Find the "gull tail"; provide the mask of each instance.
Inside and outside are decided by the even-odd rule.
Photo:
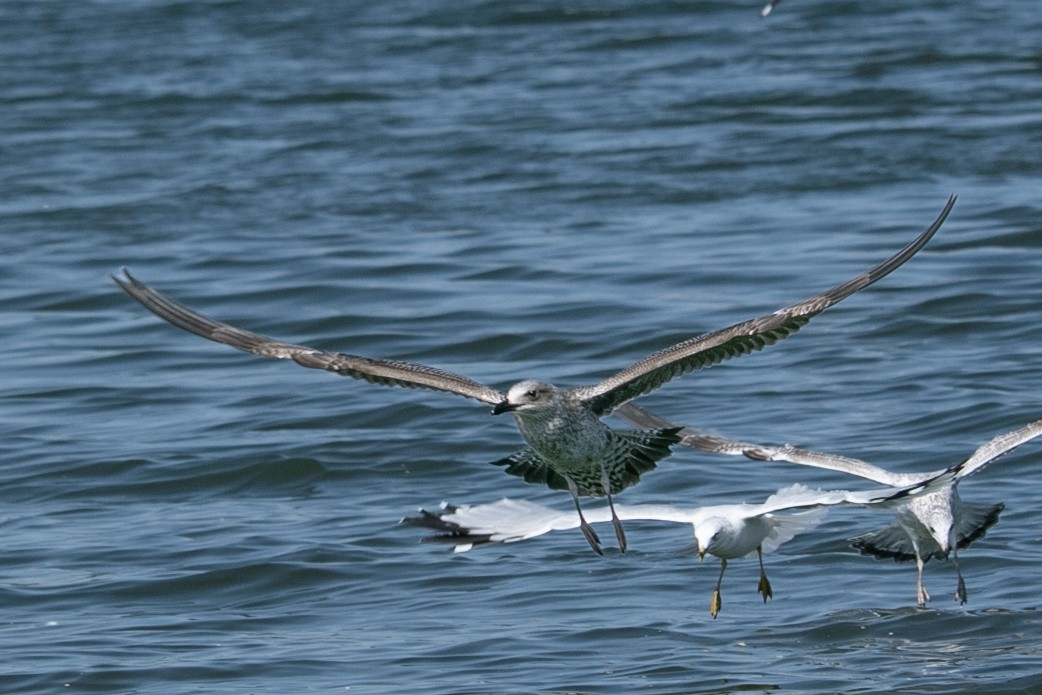
[[[638,482],[642,474],[655,468],[657,462],[670,455],[672,446],[680,441],[679,427],[649,430],[610,430],[611,441],[605,459],[599,463],[607,473],[610,483],[610,492],[614,494]],[[568,490],[568,484],[563,474],[549,461],[531,448],[525,448],[492,464],[506,467],[507,474],[519,476],[529,483],[546,485],[552,489]],[[589,471],[568,470],[568,474],[573,478],[581,494],[599,496],[604,495],[599,468],[592,467]]]
[[[612,449],[617,454],[604,463],[611,485],[611,493],[614,494],[637,483],[642,474],[655,468],[657,462],[671,455],[671,447],[680,442],[680,427],[649,430],[613,430],[612,435],[614,439]]]

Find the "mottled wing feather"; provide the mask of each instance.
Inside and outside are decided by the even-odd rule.
[[[290,359],[305,367],[325,370],[382,385],[429,389],[446,392],[492,404],[500,402],[505,397],[495,390],[461,375],[432,367],[399,361],[375,359],[327,351],[284,342],[262,335],[243,330],[208,317],[185,306],[141,282],[124,269],[125,278],[113,276],[113,280],[130,296],[158,317],[179,328],[207,339],[259,356],[278,359]]]
[[[612,430],[610,435],[625,444],[617,450],[623,453],[612,461],[606,463],[611,487],[611,493],[615,494],[637,483],[642,474],[656,468],[657,462],[669,456],[673,445],[679,442],[679,427],[656,430]]]
[[[509,474],[519,476],[529,483],[546,485],[552,489],[568,490],[567,480],[553,469],[549,462],[532,449],[524,448],[505,458],[492,462],[495,465],[506,466],[505,472]]]
[[[683,446],[706,452],[745,457],[757,461],[782,461],[837,471],[864,478],[884,485],[895,486],[907,485],[936,476],[940,471],[921,474],[896,474],[858,459],[797,448],[789,445],[779,447],[751,443],[708,434],[692,428],[684,427],[679,432],[681,439],[679,443]],[[616,410],[615,414],[633,424],[643,427],[675,427],[679,425],[634,403],[625,403]]]
[[[655,468],[658,461],[670,455],[672,445],[678,442],[677,428],[660,430],[611,430],[612,443],[608,459],[601,462],[607,471],[612,495],[638,482],[642,474]],[[568,489],[567,479],[552,463],[530,448],[525,448],[492,464],[505,466],[508,474],[519,476],[529,483],[546,485],[553,489]],[[600,467],[595,464],[581,469],[574,469],[567,471],[581,495],[603,496]]]
[[[947,217],[956,199],[952,195],[935,221],[914,240],[895,255],[852,279],[806,300],[775,312],[692,338],[648,356],[596,385],[576,389],[575,393],[599,415],[606,415],[625,402],[656,389],[672,379],[695,370],[710,366],[730,358],[751,353],[780,340],[797,331],[813,317],[847,297],[883,278],[914,256],[933,236]]]
[[[746,455],[747,450],[759,447],[756,444],[725,438],[681,425],[632,402],[621,404],[614,412],[615,415],[638,427],[662,429],[678,428],[679,445],[705,452],[736,456]]]

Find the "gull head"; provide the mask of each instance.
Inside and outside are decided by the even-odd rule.
[[[956,524],[952,514],[948,513],[943,515],[936,515],[929,519],[926,525],[928,532],[938,545],[942,554],[947,558],[948,554],[955,545],[956,541]]]
[[[958,523],[955,511],[959,504],[957,494],[952,487],[941,491],[912,500],[909,507],[929,535],[937,544],[942,555],[946,556],[956,546]]]
[[[697,555],[699,560],[702,561],[707,553],[713,554],[722,541],[725,534],[724,520],[719,517],[711,517],[695,525],[695,534],[698,550]]]
[[[556,404],[559,392],[553,385],[533,380],[523,380],[510,388],[504,400],[495,405],[492,414],[501,414],[507,412],[512,412],[521,415],[542,411]]]

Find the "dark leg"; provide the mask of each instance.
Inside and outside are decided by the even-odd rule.
[[[568,484],[569,490],[572,495],[576,510],[580,520],[580,528],[593,550],[600,555],[603,555],[600,545],[599,537],[586,520],[582,512],[579,500],[578,488],[572,479],[568,476],[564,476]]]
[[[622,524],[615,511],[612,498],[610,483],[607,472],[602,469],[601,482],[604,491],[611,511],[612,521],[621,552],[625,553],[627,548],[627,543]]]
[[[760,577],[758,587],[758,591],[763,595],[763,599],[766,604],[768,599],[773,597],[772,589],[765,573],[762,557],[762,546],[758,546],[757,550],[760,568]]]
[[[957,589],[955,595],[955,599],[961,603],[959,604],[965,604],[968,598],[964,580],[961,574],[961,570],[958,562],[957,551],[953,547],[952,560],[957,572]]]
[[[722,581],[727,565],[727,560],[722,558],[721,559],[721,571],[715,588],[712,595],[710,609],[711,616],[715,619],[717,615],[722,607],[721,587]]]

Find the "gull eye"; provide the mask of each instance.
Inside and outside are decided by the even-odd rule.
[[[526,398],[532,399],[533,400],[537,398],[537,391],[533,389],[526,392]]]

